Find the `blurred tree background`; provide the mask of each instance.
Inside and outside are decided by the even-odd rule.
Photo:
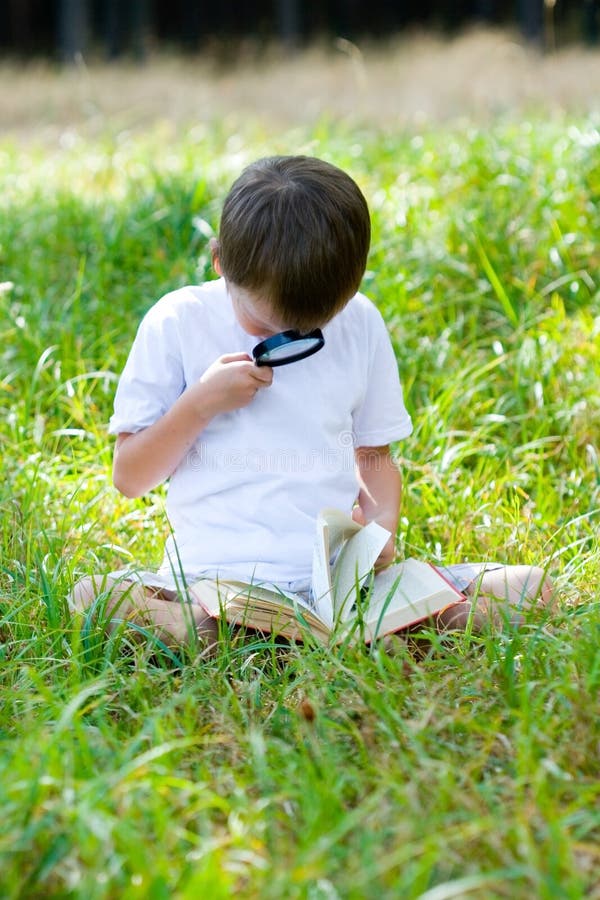
[[[220,0],[216,3],[205,0],[0,0],[0,51],[3,56],[45,56],[70,61],[80,53],[95,53],[111,59],[126,55],[141,60],[151,49],[184,50],[193,54],[219,44],[228,45],[247,38],[260,42],[278,40],[291,47],[332,35],[349,39],[382,39],[409,29],[428,29],[449,33],[477,24],[517,28],[527,40],[541,47],[561,45],[580,40],[597,44],[600,24],[600,0]]]

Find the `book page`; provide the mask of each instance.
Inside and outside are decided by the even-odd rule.
[[[389,567],[375,576],[370,594],[368,607],[363,616],[366,632],[373,637],[378,634],[384,634],[407,626],[434,614],[450,603],[464,601],[464,596],[460,593],[428,563],[413,559],[408,559],[403,562]]]
[[[358,532],[362,530],[363,526],[355,522],[351,516],[337,509],[331,508],[325,508],[319,513],[319,518],[327,523],[330,543],[330,552],[333,557],[344,541],[351,537]]]
[[[313,549],[312,570],[312,588],[316,609],[320,617],[330,628],[333,624],[333,604],[331,574],[329,561],[330,557],[329,528],[326,519],[321,514],[317,517],[315,537]]]
[[[334,619],[344,620],[350,618],[356,600],[357,588],[362,587],[371,572],[378,557],[390,537],[390,532],[374,521],[363,527],[358,525],[356,531],[347,538],[333,566],[334,596]]]
[[[353,521],[351,517],[337,509],[327,508],[321,511],[317,517],[315,541],[313,551],[312,574],[312,587],[317,611],[320,616],[331,628],[336,617],[331,563],[347,540],[363,530],[363,526]]]
[[[299,594],[284,590],[275,585],[268,582],[255,583],[229,579],[200,579],[192,584],[192,591],[196,598],[200,600],[204,609],[211,614],[218,614],[220,606],[238,598],[248,598],[257,608],[300,607],[307,609],[311,614],[316,614],[309,601]]]
[[[289,622],[292,626],[291,631],[298,632],[298,626],[304,622],[311,631],[321,635],[328,634],[329,629],[307,600],[302,595],[281,590],[275,585],[267,583],[253,584],[248,582],[206,579],[194,582],[192,591],[195,599],[208,614],[216,618],[224,611],[227,621],[237,625],[244,625],[268,631],[276,630],[284,635],[290,633]]]

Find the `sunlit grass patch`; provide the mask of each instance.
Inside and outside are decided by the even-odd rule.
[[[259,128],[150,133],[75,140],[62,149],[0,150],[0,445],[4,477],[0,487],[0,639],[2,656],[0,885],[4,896],[98,896],[420,897],[440,886],[448,896],[592,896],[599,879],[597,738],[600,469],[600,315],[598,277],[598,122],[564,119],[380,131],[326,121],[271,137]],[[445,638],[428,631],[395,645],[395,652],[286,647],[256,636],[225,636],[217,657],[205,659],[196,648],[171,654],[125,624],[108,638],[96,619],[72,620],[65,600],[75,577],[135,563],[157,565],[166,531],[161,489],[136,502],[123,499],[110,486],[111,449],[105,430],[117,378],[141,315],[165,291],[210,274],[208,239],[217,227],[222,193],[246,161],[269,152],[309,152],[347,167],[361,184],[373,208],[373,246],[364,286],[389,323],[415,433],[396,450],[406,481],[398,550],[443,562],[497,558],[545,564],[561,590],[556,611],[530,615],[521,631]]]

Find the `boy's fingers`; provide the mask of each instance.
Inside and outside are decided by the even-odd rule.
[[[366,518],[364,512],[358,504],[353,507],[351,516],[352,516],[353,521],[361,525],[366,525]]]
[[[260,367],[256,366],[253,359],[246,353],[241,352],[237,353],[223,354],[219,359],[220,363],[227,364],[237,362],[246,362],[251,363],[249,369],[249,373],[254,379],[271,384],[273,376],[273,372],[272,368],[265,366]]]
[[[217,361],[223,365],[227,365],[235,363],[248,363],[242,369],[244,376],[250,378],[252,383],[256,386],[256,390],[271,385],[273,378],[273,370],[269,367],[257,367],[249,355],[243,352],[222,354]]]
[[[220,361],[223,363],[237,362],[242,361],[248,361],[252,362],[251,357],[247,353],[241,352],[233,353],[225,354],[220,357]]]
[[[266,367],[258,367],[254,366],[254,371],[251,373],[253,378],[258,381],[261,382],[261,386],[267,386],[271,384],[273,380],[273,372],[272,368]]]

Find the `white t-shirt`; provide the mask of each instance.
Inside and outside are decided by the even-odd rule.
[[[205,573],[286,584],[310,579],[316,515],[325,506],[350,511],[358,493],[354,461],[354,447],[383,445],[409,435],[413,426],[404,405],[394,353],[381,314],[369,300],[358,293],[324,329],[325,348],[305,360],[274,369],[273,385],[259,391],[249,406],[214,417],[170,478],[166,506],[172,530],[159,574],[184,573],[188,581]],[[261,339],[247,334],[238,323],[223,279],[170,292],[148,311],[141,323],[119,383],[109,430],[114,434],[139,431],[161,418],[186,388],[198,380],[211,363],[224,353],[247,352]]]

